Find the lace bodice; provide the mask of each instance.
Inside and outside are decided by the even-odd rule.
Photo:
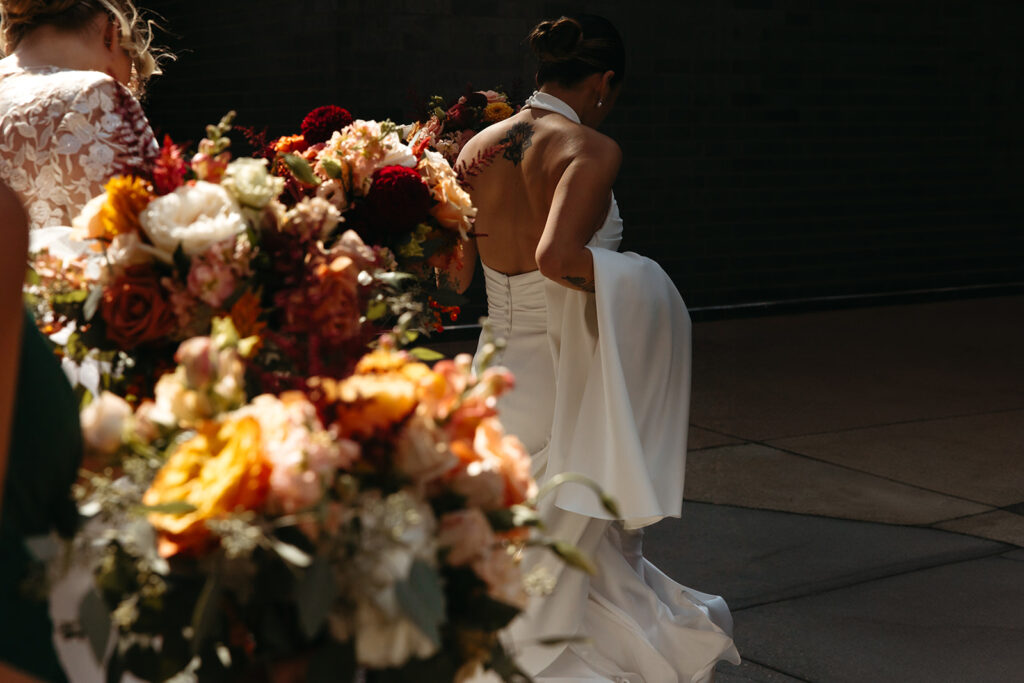
[[[104,183],[113,175],[148,171],[158,152],[156,140],[140,105],[127,89],[105,74],[99,72],[70,70],[57,67],[22,68],[0,59],[0,179],[18,194],[27,211],[32,228],[71,224],[71,220],[88,200],[102,192]]]

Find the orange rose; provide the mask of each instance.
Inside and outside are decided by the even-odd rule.
[[[170,334],[176,325],[177,319],[156,274],[148,266],[134,266],[125,269],[124,274],[104,289],[99,312],[105,322],[107,337],[123,349],[129,350],[143,343],[160,339]]]
[[[206,522],[240,510],[259,509],[266,500],[271,469],[262,454],[260,425],[254,417],[242,417],[222,424],[208,423],[202,426],[196,436],[180,445],[157,474],[143,498],[144,505],[155,505],[181,501],[193,505],[195,510],[181,515],[154,513],[149,516],[150,523],[160,532],[160,554],[166,557],[184,552],[197,553],[209,543],[210,535]]]

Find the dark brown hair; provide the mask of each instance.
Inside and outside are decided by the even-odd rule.
[[[152,46],[154,22],[143,18],[131,0],[0,0],[0,26],[2,30],[2,41],[0,47],[4,53],[10,53],[35,28],[46,25],[68,31],[80,30],[88,26],[100,13],[105,14],[117,23],[121,34],[121,43],[131,56],[134,68],[133,85],[138,90],[150,76],[160,73],[159,62],[164,56],[174,58]]]
[[[528,38],[532,49],[538,59],[537,80],[538,85],[553,81],[565,86],[572,86],[593,73],[614,72],[613,85],[621,82],[625,74],[625,51],[622,38],[611,22],[602,17],[594,15],[578,15],[571,17],[564,16],[554,20],[543,21],[534,28]]]

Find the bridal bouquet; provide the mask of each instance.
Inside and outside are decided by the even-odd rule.
[[[313,376],[302,390],[249,397],[244,388],[244,360],[258,341],[241,337],[229,319],[216,319],[211,336],[190,338],[178,347],[176,370],[159,378],[153,399],[133,409],[117,395],[103,393],[82,412],[87,447],[109,462],[103,474],[91,474],[76,492],[88,522],[76,541],[75,556],[91,565],[96,583],[80,606],[80,625],[101,662],[111,650],[106,666],[112,681],[126,671],[153,682],[181,675],[191,680],[222,680],[270,672],[271,679],[342,681],[454,681],[490,668],[509,681],[518,672],[496,635],[526,605],[527,595],[515,554],[527,543],[547,543],[566,559],[584,568],[587,563],[566,546],[530,538],[536,519],[530,459],[517,438],[505,434],[495,410],[496,399],[513,384],[507,370],[494,367],[474,375],[466,355],[428,367],[386,342],[360,359],[353,374],[343,379]]]
[[[497,90],[469,91],[453,101],[447,101],[441,96],[432,96],[427,104],[427,121],[414,123],[408,134],[414,144],[426,144],[432,149],[443,155],[450,164],[454,165],[463,146],[478,132],[489,125],[503,120],[515,114],[519,108],[511,105],[506,93]]]
[[[440,311],[416,277],[399,272],[398,258],[423,246],[417,241],[397,253],[383,243],[369,243],[342,223],[350,207],[341,181],[323,181],[321,191],[286,204],[281,200],[287,180],[274,174],[266,159],[230,157],[231,114],[215,126],[209,126],[196,154],[187,161],[183,150],[167,139],[152,169],[138,175],[113,177],[104,192],[85,206],[69,234],[63,233],[37,256],[27,293],[45,330],[58,345],[66,365],[94,395],[102,386],[132,397],[152,396],[152,381],[170,366],[175,346],[184,339],[207,333],[215,316],[230,316],[242,336],[258,336],[257,352],[247,360],[252,382],[269,392],[302,384],[312,374],[344,375],[350,372],[368,340],[398,324],[402,343],[438,327]],[[346,139],[366,142],[354,154],[359,158],[398,161],[412,166],[387,165],[367,176],[370,167],[355,166],[349,175],[361,188],[380,187],[374,196],[382,209],[372,219],[382,232],[397,221],[403,231],[414,217],[394,208],[415,204],[434,215],[454,245],[470,226],[473,212],[466,196],[454,190],[450,167],[404,154],[377,125],[358,121]],[[342,149],[348,142],[327,147],[317,168],[344,169]],[[417,229],[427,239],[434,227]]]
[[[267,143],[262,133],[250,135],[258,155],[271,161],[272,172],[286,182],[286,196],[295,202],[310,197],[326,198],[342,213],[345,226],[355,231],[366,242],[387,247],[394,256],[399,270],[418,274],[425,284],[462,258],[462,243],[471,233],[476,211],[446,158],[424,145],[408,144],[403,137],[404,129],[392,122],[355,119],[342,107],[326,106],[313,110],[303,120],[300,134],[283,136]],[[436,311],[438,328],[444,315],[454,318],[462,299],[443,283],[435,281],[433,287],[427,287],[431,307]]]

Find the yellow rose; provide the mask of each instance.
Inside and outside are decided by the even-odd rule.
[[[184,552],[199,552],[207,545],[210,535],[206,522],[239,510],[259,509],[267,497],[270,467],[262,455],[260,425],[254,417],[242,417],[222,424],[208,423],[201,426],[197,435],[179,446],[157,474],[142,500],[145,505],[155,505],[182,501],[191,504],[196,509],[181,515],[154,513],[149,516],[150,523],[160,532],[160,554],[166,557]]]

